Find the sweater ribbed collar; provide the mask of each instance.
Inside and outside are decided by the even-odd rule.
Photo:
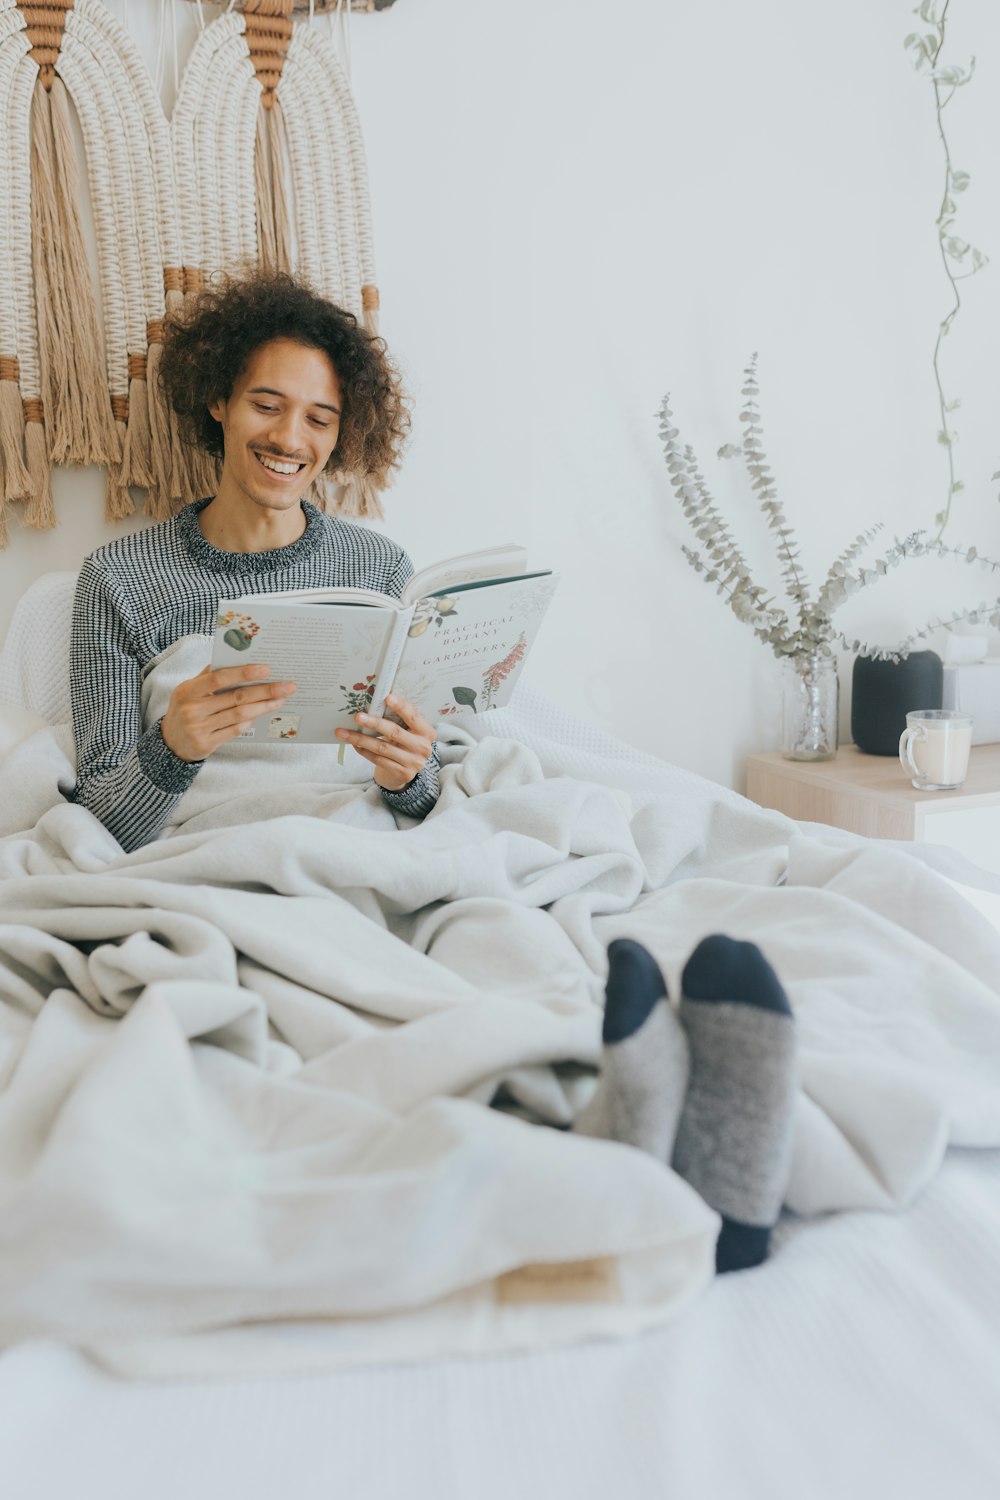
[[[182,509],[175,518],[177,531],[187,551],[199,566],[212,571],[230,573],[260,573],[282,571],[295,566],[313,556],[323,539],[324,531],[322,512],[306,501],[300,502],[306,517],[306,529],[300,537],[288,545],[259,552],[232,552],[215,547],[202,536],[198,520],[199,514],[211,501],[210,497],[192,503]]]

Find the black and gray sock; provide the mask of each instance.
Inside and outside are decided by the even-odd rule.
[[[618,939],[609,944],[609,970],[604,1018],[601,1074],[597,1091],[573,1128],[577,1133],[620,1141],[648,1152],[665,1164],[669,1163],[688,1078],[688,1044],[685,1032],[667,998],[666,986],[656,961],[642,945],[630,939]]]
[[[779,1214],[788,1176],[796,1082],[795,1026],[787,997],[772,967],[754,944],[716,935],[699,943],[683,973],[680,1015],[690,1043],[691,1073],[670,1164],[724,1218],[715,1256],[718,1272],[749,1268],[766,1259],[771,1230]]]

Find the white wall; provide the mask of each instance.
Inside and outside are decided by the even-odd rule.
[[[683,562],[678,545],[687,538],[661,463],[654,413],[665,390],[753,559],[769,560],[767,538],[736,466],[715,461],[717,446],[736,437],[742,364],[759,350],[766,443],[809,570],[817,578],[856,531],[882,518],[890,535],[932,525],[947,482],[930,360],[937,324],[951,304],[934,234],[943,171],[928,82],[914,74],[901,40],[917,24],[910,0],[844,0],[835,8],[791,0],[635,0],[617,7],[600,0],[399,0],[390,12],[352,19],[354,78],[370,163],[384,329],[416,396],[414,436],[404,472],[388,498],[386,527],[420,564],[452,551],[514,538],[565,577],[529,668],[533,684],[636,744],[738,787],[745,753],[777,745],[777,663]],[[1000,556],[995,470],[1000,468],[1000,377],[992,351],[1000,306],[1000,173],[989,145],[1000,135],[1000,14],[992,0],[959,0],[951,8],[947,59],[978,58],[977,76],[947,111],[954,164],[973,172],[957,227],[998,262],[962,288],[965,306],[943,356],[948,393],[960,396],[958,466],[967,486],[948,536]],[[22,588],[43,570],[66,567],[114,533],[101,522],[100,476],[66,471],[55,476],[60,529],[38,536],[16,530],[0,564],[0,630]],[[894,639],[931,615],[986,597],[990,581],[964,568],[917,562],[844,608],[849,630]],[[129,21],[152,64],[156,7],[131,2]],[[193,34],[193,5],[179,5],[182,51]]]

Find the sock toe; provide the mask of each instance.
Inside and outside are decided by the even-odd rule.
[[[612,942],[608,949],[609,965],[600,1078],[597,1090],[573,1127],[577,1133],[617,1141],[647,1152],[666,1166],[670,1160],[688,1080],[689,1050],[685,1030],[669,1002],[662,974],[651,954],[640,944],[626,938]]]
[[[721,1274],[753,1268],[761,1264],[768,1258],[771,1227],[744,1224],[732,1219],[724,1218],[716,1249],[716,1271]]]
[[[658,965],[647,949],[632,939],[616,939],[608,946],[609,972],[606,988],[606,1001],[603,1024],[603,1039],[606,1044],[615,1044],[632,1035],[640,1029],[659,1000],[666,996],[667,988]]]
[[[759,948],[752,942],[735,940],[717,933],[702,940],[691,955],[683,972],[682,987],[686,999],[694,1001],[736,1001],[785,1015],[792,1013],[786,994],[775,972]]]

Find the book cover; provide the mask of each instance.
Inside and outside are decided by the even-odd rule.
[[[506,703],[514,689],[524,661],[534,641],[559,579],[549,573],[461,588],[423,598],[416,603],[391,690],[420,708],[430,719],[453,718],[485,712]]]

